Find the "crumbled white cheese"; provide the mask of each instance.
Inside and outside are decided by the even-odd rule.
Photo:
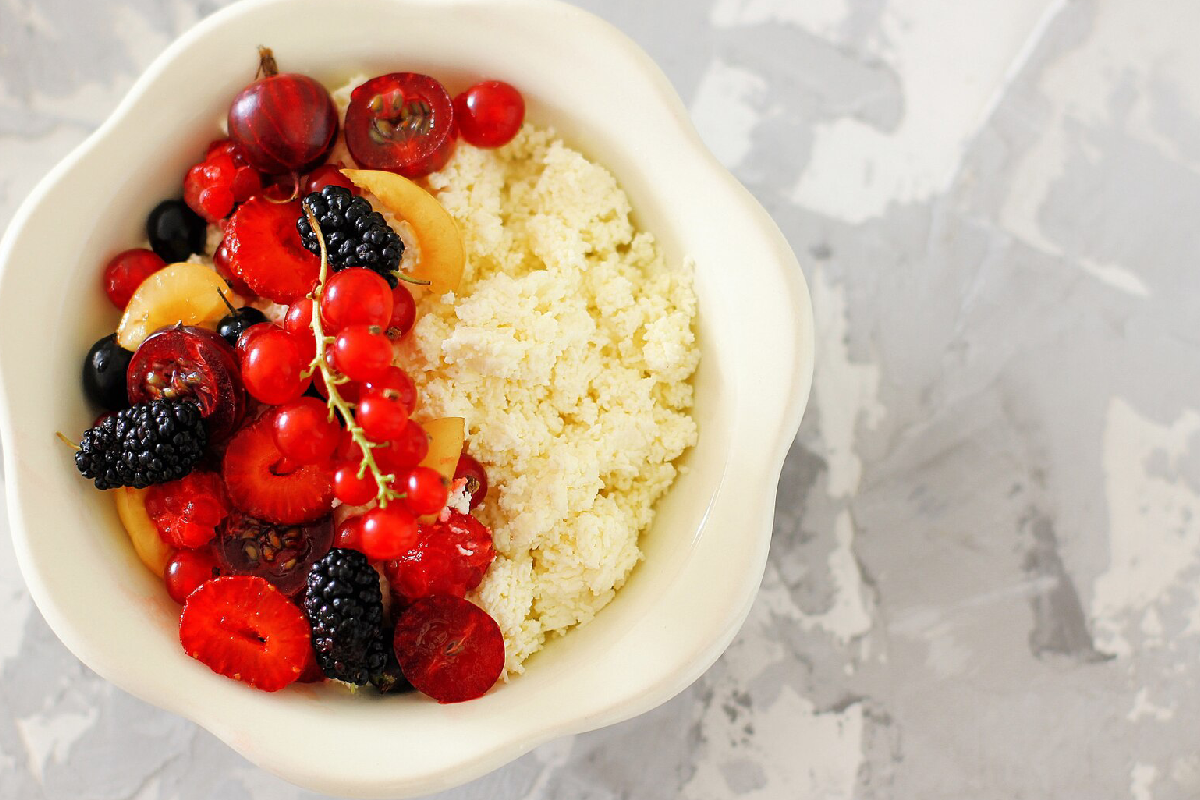
[[[641,556],[637,537],[652,521],[654,504],[676,478],[675,460],[697,440],[689,380],[700,358],[693,331],[696,306],[690,264],[666,265],[651,235],[632,226],[629,200],[609,172],[567,147],[549,131],[526,125],[511,144],[490,151],[460,143],[448,166],[428,177],[428,186],[459,223],[469,258],[457,296],[419,296],[418,320],[401,353],[420,390],[423,416],[464,416],[472,453],[487,469],[490,489],[476,514],[492,528],[498,556],[473,598],[496,619],[505,637],[508,673],[522,672],[522,663],[551,637],[589,619],[612,598]]]

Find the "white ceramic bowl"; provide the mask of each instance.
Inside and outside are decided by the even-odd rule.
[[[813,357],[811,302],[797,261],[768,215],[704,148],[669,83],[647,56],[614,28],[579,10],[548,0],[269,0],[239,3],[205,20],[160,55],[105,124],[44,179],[19,210],[0,247],[0,314],[6,333],[0,343],[0,380],[7,500],[17,557],[34,599],[52,628],[80,659],[105,678],[147,701],[197,721],[252,761],[298,785],[341,795],[393,797],[427,793],[474,779],[554,737],[594,729],[647,711],[686,688],[721,654],[750,610],[768,553],[777,477],[808,397]],[[528,662],[526,674],[473,702],[445,707],[416,696],[367,698],[299,686],[271,695],[218,676],[183,653],[177,639],[178,608],[137,560],[106,496],[79,477],[55,430],[78,433],[92,421],[78,384],[86,347],[114,328],[117,317],[100,290],[99,273],[106,256],[141,239],[144,215],[161,198],[178,194],[180,176],[211,137],[232,96],[253,76],[259,43],[269,44],[286,70],[306,72],[334,84],[356,72],[423,71],[442,78],[454,92],[480,76],[504,79],[523,89],[534,121],[552,124],[572,144],[613,171],[631,197],[640,225],[656,234],[671,262],[695,257],[702,364],[696,379],[700,443],[684,458],[689,468],[659,505],[655,524],[643,537],[645,557],[614,601],[592,621],[553,643]]]

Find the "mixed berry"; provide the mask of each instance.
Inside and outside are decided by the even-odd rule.
[[[433,77],[407,72],[378,76],[354,88],[342,133],[354,165],[327,162],[340,132],[336,107],[327,89],[309,76],[280,72],[269,50],[262,49],[258,79],[237,94],[228,112],[228,137],[213,142],[182,178],[182,198],[160,202],[146,219],[149,248],[126,249],[106,263],[102,281],[105,294],[123,314],[116,332],[96,341],[83,360],[83,392],[102,414],[80,440],[74,460],[81,474],[112,494],[138,557],[163,578],[167,594],[183,606],[179,631],[183,650],[218,673],[270,692],[300,681],[334,680],[387,692],[416,689],[441,702],[460,702],[485,694],[504,670],[504,641],[495,620],[465,597],[481,583],[495,555],[491,531],[470,513],[488,495],[486,468],[467,453],[462,418],[421,419],[417,387],[396,359],[396,346],[417,320],[413,284],[438,293],[453,289],[462,273],[463,249],[452,219],[420,185],[412,182],[445,165],[460,137],[474,146],[499,147],[515,136],[525,116],[522,96],[509,85],[488,80],[453,98]],[[415,233],[421,255],[402,272],[405,244],[388,218],[404,219]],[[210,230],[222,235],[209,264],[203,257]]]

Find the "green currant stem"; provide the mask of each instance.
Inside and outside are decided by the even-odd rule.
[[[305,203],[303,211],[316,236],[320,251],[320,268],[318,282],[311,296],[314,304],[311,323],[316,349],[315,356],[309,367],[309,373],[319,370],[326,386],[331,420],[336,412],[341,415],[354,442],[358,444],[363,454],[363,459],[358,474],[360,478],[368,471],[373,475],[377,488],[377,500],[380,507],[386,507],[389,501],[405,496],[390,487],[396,475],[384,473],[375,460],[372,451],[376,444],[369,441],[355,421],[350,405],[337,389],[338,384],[348,382],[346,378],[335,374],[326,361],[326,353],[333,338],[326,336],[321,319],[320,304],[328,276],[328,255],[324,237],[316,217]]]

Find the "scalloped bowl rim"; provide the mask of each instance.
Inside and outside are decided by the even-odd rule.
[[[748,614],[766,564],[778,476],[808,399],[813,368],[813,323],[809,293],[795,256],[763,208],[706,150],[669,82],[646,54],[608,23],[554,0],[342,0],[335,15],[321,0],[245,0],[211,15],[174,42],[151,64],[105,123],[50,172],[26,199],[0,242],[0,313],[12,332],[48,313],[62,324],[43,353],[10,336],[0,340],[0,421],[11,532],[19,564],[33,598],[55,633],[86,665],[128,692],[199,723],[261,767],[312,790],[366,797],[411,796],[449,788],[492,770],[556,736],[583,732],[646,712],[683,690],[718,658]],[[121,180],[110,161],[128,160],[136,143],[178,168],[186,145],[144,128],[174,96],[167,82],[207,64],[215,83],[236,87],[245,65],[213,64],[213,55],[251,42],[250,32],[269,18],[278,55],[301,50],[316,64],[352,42],[366,53],[388,53],[384,22],[401,21],[429,42],[389,61],[404,69],[433,68],[512,79],[528,94],[532,118],[548,117],[572,144],[611,170],[630,194],[636,213],[669,250],[695,257],[703,359],[696,383],[701,439],[688,469],[662,501],[644,562],[606,610],[532,659],[526,674],[475,702],[447,707],[402,697],[385,704],[299,687],[271,697],[217,676],[167,647],[171,632],[151,576],[120,573],[129,586],[91,574],[139,568],[128,546],[82,528],[97,521],[84,513],[96,505],[50,442],[54,427],[88,424],[78,398],[36,399],[71,380],[69,362],[102,327],[104,311],[69,280],[92,269],[101,240],[127,241],[132,231],[112,209],[136,191],[151,198],[157,179],[147,175],[103,206],[87,205],[88,196]],[[643,127],[636,143],[591,100],[626,102]],[[94,214],[93,227],[53,237],[52,217]],[[324,752],[312,743],[315,727],[354,740]],[[46,271],[36,256],[45,251],[72,267]],[[578,104],[570,89],[589,76],[589,104]],[[179,107],[177,128],[200,125],[190,107]],[[447,23],[455,25],[455,40],[436,47]],[[86,569],[70,557],[78,550],[97,560]],[[540,44],[520,52],[521,36]],[[314,34],[334,43],[317,49]],[[729,261],[744,258],[733,278]],[[695,503],[682,494],[703,492]]]

